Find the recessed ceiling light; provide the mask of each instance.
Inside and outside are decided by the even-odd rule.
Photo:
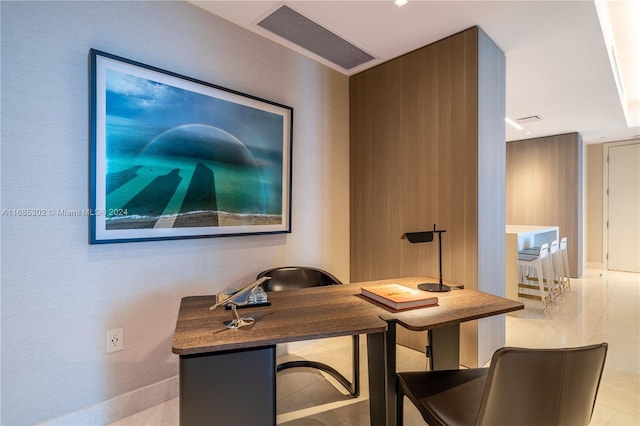
[[[529,116],[518,118],[517,121],[518,123],[523,124],[534,122],[542,120],[542,119],[540,116],[536,115],[531,115],[533,116]]]
[[[395,6],[401,7],[408,3],[408,0],[396,0],[393,2],[397,5]]]

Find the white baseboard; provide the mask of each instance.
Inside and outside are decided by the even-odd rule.
[[[118,396],[108,400],[75,412],[40,423],[38,426],[66,426],[89,425],[106,425],[177,397],[179,393],[179,375]]]

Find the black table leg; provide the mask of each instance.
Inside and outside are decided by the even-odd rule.
[[[444,370],[459,369],[460,363],[460,324],[456,324],[451,326],[432,329],[428,331],[429,359],[429,371]]]
[[[385,426],[387,417],[388,417],[386,395],[386,364],[385,333],[375,333],[371,334],[367,334],[367,344],[369,384],[370,425],[374,426]]]
[[[276,425],[276,388],[275,345],[260,348],[185,356],[180,356],[180,426],[238,425],[257,426],[266,425]]]

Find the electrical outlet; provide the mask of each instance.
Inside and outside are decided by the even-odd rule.
[[[106,333],[106,352],[109,353],[122,350],[123,348],[123,328],[110,329]]]

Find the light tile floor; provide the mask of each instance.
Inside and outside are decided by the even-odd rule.
[[[640,425],[640,274],[625,273],[590,269],[579,279],[571,279],[571,290],[553,307],[543,311],[535,301],[524,300],[526,310],[506,315],[506,343],[510,346],[535,347],[553,347],[576,346],[607,341],[610,347],[591,425],[632,426]],[[298,369],[284,371],[278,374],[277,383],[278,424],[290,426],[310,425],[369,425],[365,337],[361,338],[361,396],[354,399],[332,379],[314,370]],[[304,358],[324,361],[344,372],[350,378],[350,349],[351,339],[347,337],[322,340],[295,350],[282,359]],[[172,426],[178,424],[178,399],[174,399],[116,422],[110,426]],[[426,360],[422,353],[398,346],[398,368],[404,370],[419,370],[425,368]],[[425,425],[415,408],[405,398],[405,425]]]

